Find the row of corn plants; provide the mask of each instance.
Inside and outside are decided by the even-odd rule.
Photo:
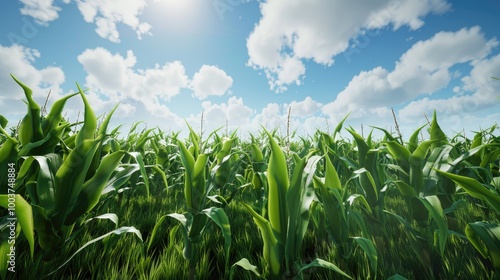
[[[375,128],[365,138],[351,127],[343,128],[347,116],[337,126],[332,134],[320,131],[295,141],[274,131],[262,130],[247,141],[233,133],[214,131],[204,139],[188,125],[188,139],[181,139],[178,132],[168,134],[158,128],[139,129],[141,123],[134,124],[126,136],[121,138],[119,127],[109,131],[108,127],[113,113],[97,118],[88,102],[84,91],[77,85],[78,91],[54,102],[48,114],[44,115],[28,87],[13,77],[23,90],[28,110],[18,127],[7,133],[7,120],[0,116],[0,204],[2,208],[0,230],[0,273],[3,279],[14,276],[9,262],[13,238],[29,254],[22,254],[24,263],[40,263],[45,277],[65,278],[64,268],[80,258],[78,254],[84,250],[89,254],[102,240],[106,250],[111,250],[111,244],[120,244],[115,235],[130,233],[136,236],[140,250],[138,267],[129,277],[162,279],[161,273],[153,277],[154,263],[173,263],[172,269],[184,269],[180,277],[191,279],[306,279],[310,278],[423,279],[447,279],[457,273],[466,278],[477,275],[494,279],[500,268],[500,176],[499,172],[500,142],[496,126],[477,132],[471,140],[460,134],[450,138],[439,127],[436,114],[428,125],[416,129],[407,142],[383,129]],[[71,123],[62,116],[67,99],[78,97],[83,101],[83,121]],[[165,198],[163,207],[130,214],[117,215],[142,200],[153,201],[158,195]],[[132,220],[130,215],[146,215],[149,225],[119,226],[119,219]],[[481,271],[460,272],[461,265],[481,264]],[[94,230],[102,226],[100,220],[112,222],[116,227],[110,231]],[[182,258],[187,265],[177,267],[171,260]],[[382,131],[382,139],[374,139],[373,131]],[[239,249],[238,243],[248,242],[249,248]],[[425,128],[429,139],[421,139]],[[125,244],[124,254],[132,254]],[[129,269],[116,266],[117,271]],[[92,237],[81,241],[83,235]],[[407,265],[400,260],[411,260]],[[240,232],[244,228],[253,232]],[[15,228],[10,227],[16,218]]]

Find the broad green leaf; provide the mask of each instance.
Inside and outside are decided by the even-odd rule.
[[[87,223],[93,220],[98,219],[100,220],[105,219],[112,221],[117,227],[118,225],[118,216],[116,214],[112,213],[106,213],[86,220],[85,223]]]
[[[376,183],[372,175],[368,170],[364,168],[360,168],[360,169],[354,171],[353,176],[349,179],[351,180],[359,177],[361,186],[362,187],[366,194],[365,200],[366,198],[370,203],[371,207],[374,207],[376,203],[378,200],[379,191],[377,187]]]
[[[232,280],[234,277],[234,270],[236,266],[239,266],[246,270],[253,272],[257,277],[262,278],[263,278],[259,272],[257,271],[257,267],[251,264],[246,258],[242,258],[242,259],[232,265],[231,269],[230,278]]]
[[[101,196],[103,189],[114,171],[120,163],[125,153],[124,151],[118,151],[111,154],[109,154],[103,157],[99,166],[93,177],[86,181],[83,185],[81,189],[76,202],[71,211],[66,218],[65,225],[72,225],[76,220],[96,206]]]
[[[55,177],[56,186],[55,193],[55,206],[54,211],[55,215],[53,219],[54,225],[58,230],[61,227],[75,204],[84,182],[89,166],[101,140],[99,138],[94,140],[85,140],[72,151],[62,164],[58,170]]]
[[[147,247],[147,251],[149,251],[155,240],[159,229],[165,219],[165,218],[169,217],[167,215],[163,215],[157,220],[153,229],[150,236],[149,237],[149,241]]]
[[[77,85],[78,90],[84,104],[84,121],[83,125],[77,134],[75,141],[77,146],[87,139],[94,139],[97,127],[97,120],[95,114],[87,100],[86,96],[78,84]]]
[[[107,115],[103,122],[101,123],[98,131],[98,135],[102,135],[103,137],[106,133],[107,129],[108,126],[112,116],[115,111],[118,107],[119,104],[117,104]]]
[[[46,213],[44,209],[36,205],[32,205],[33,217],[34,223],[34,227],[37,233],[38,243],[42,249],[46,252],[55,251],[57,247],[61,240],[61,238],[56,232],[52,221],[48,218]]]
[[[415,190],[412,186],[401,180],[398,180],[391,182],[394,183],[399,190],[402,195],[408,197],[412,197],[417,196],[417,194]]]
[[[443,212],[440,201],[437,196],[431,195],[433,196],[419,197],[418,198],[423,204],[429,213],[436,223],[438,227],[439,231],[439,237],[438,235],[439,244],[438,248],[441,256],[444,256],[444,251],[448,234],[448,230],[446,222],[443,215]]]
[[[351,277],[334,264],[325,260],[318,258],[317,258],[310,263],[304,266],[299,270],[298,274],[302,273],[305,270],[312,267],[319,267],[329,269],[334,271],[349,279],[354,279]]]
[[[314,175],[318,161],[322,158],[319,156],[310,157],[310,154],[300,160],[295,166],[293,172],[291,184],[286,195],[289,216],[288,217],[288,225],[285,249],[285,255],[288,265],[291,265],[299,256],[303,239],[309,223],[309,212],[310,206],[314,198],[314,189],[311,183],[307,178]],[[303,176],[307,173],[307,177]]]
[[[352,237],[355,241],[363,250],[368,257],[372,271],[375,273],[377,272],[377,263],[378,259],[377,255],[377,251],[372,241],[372,240],[366,238],[360,237]]]
[[[468,239],[481,254],[484,258],[488,258],[492,261],[493,265],[496,269],[500,268],[500,225],[492,223],[484,222],[476,222],[467,224],[465,231]]]
[[[475,179],[450,173],[437,170],[435,170],[439,173],[449,178],[459,185],[470,195],[477,198],[485,201],[494,208],[496,212],[500,214],[500,197],[498,194],[494,193],[484,186],[478,181]]]
[[[409,162],[408,162],[411,155],[410,151],[407,148],[395,141],[387,141],[389,142],[384,142],[388,149],[390,154],[391,154],[398,163],[404,170],[408,170],[409,168]]]
[[[347,234],[346,235],[347,228],[343,226],[346,222],[346,214],[345,207],[342,200],[341,196],[337,189],[328,189],[322,181],[318,178],[314,176],[314,182],[315,188],[319,189],[321,195],[320,200],[325,211],[327,223],[325,226],[330,236],[337,245],[341,244],[345,241],[344,238]]]
[[[343,188],[339,178],[338,174],[329,157],[330,156],[325,156],[325,163],[326,167],[325,174],[325,186],[330,189],[336,189],[341,192]]]
[[[42,156],[35,156],[27,158],[23,164],[23,166],[27,164],[31,165],[33,161],[37,162],[39,166],[37,180],[35,187],[35,193],[32,193],[37,196],[32,198],[32,203],[36,201],[38,205],[45,209],[47,215],[52,216],[54,212],[55,190],[55,175],[62,163],[62,158],[58,155],[53,153]]]
[[[135,160],[135,161],[138,165],[140,173],[144,181],[144,182],[146,189],[147,196],[151,195],[150,194],[150,192],[148,176],[144,162],[142,154],[138,152],[129,152],[128,155],[132,156]]]
[[[118,168],[118,172],[109,179],[106,185],[106,186],[102,192],[102,195],[114,191],[116,191],[129,180],[133,173],[137,172],[139,169],[139,165],[137,164],[128,164]]]
[[[372,213],[372,210],[369,205],[367,201],[363,195],[359,194],[351,194],[347,199],[347,201],[351,207],[353,206],[355,201],[358,200],[361,202],[361,203],[370,214]]]
[[[225,257],[226,263],[227,268],[229,261],[229,253],[231,242],[231,232],[229,220],[225,212],[222,208],[211,207],[202,211],[204,213],[218,225],[221,230],[225,241],[224,246]]]
[[[0,115],[0,126],[1,128],[5,128],[7,126],[8,122],[8,120],[2,115]]]
[[[52,104],[50,112],[45,117],[42,121],[42,126],[44,135],[46,135],[52,130],[56,128],[60,123],[63,117],[62,114],[63,109],[67,100],[79,94],[80,93],[74,93],[65,96],[59,99]]]
[[[253,210],[250,206],[246,204],[242,204],[253,217],[254,221],[258,227],[260,231],[263,242],[263,256],[266,262],[270,268],[271,272],[274,276],[279,276],[281,268],[281,261],[283,260],[278,257],[278,242],[274,234],[269,222]]]
[[[286,194],[289,186],[289,182],[286,159],[282,150],[274,138],[268,133],[269,140],[271,148],[271,154],[269,160],[267,175],[268,183],[268,211],[269,221],[272,228],[277,234],[276,238],[280,244],[285,244],[287,225],[287,215],[288,217],[286,202]]]
[[[8,209],[8,216],[7,220],[10,222],[19,222],[21,229],[29,244],[30,250],[30,255],[33,259],[34,249],[34,225],[32,209],[31,205],[19,194],[2,194],[0,197],[0,206],[4,208]],[[14,207],[13,209],[9,207],[9,203],[14,199]],[[15,218],[15,220],[11,220],[8,218]]]
[[[18,85],[22,87],[25,94],[26,100],[27,98],[28,111],[27,115],[22,119],[18,131],[18,138],[21,144],[24,145],[29,143],[38,141],[44,138],[42,129],[41,124],[41,117],[40,113],[41,109],[39,105],[35,101],[33,98],[33,94],[32,90],[11,74],[11,77],[15,80]]]
[[[142,242],[142,236],[139,230],[138,231],[135,227],[131,227],[125,226],[127,227],[121,227],[119,228],[102,235],[89,241],[82,246],[64,262],[58,267],[53,271],[45,276],[46,277],[51,275],[63,267],[76,255],[88,246],[105,238],[109,236],[114,234],[116,235],[120,235],[126,233],[131,233],[135,234]]]
[[[348,117],[350,114],[349,112],[337,125],[334,131],[332,139],[333,137],[334,141],[336,139],[336,135],[340,132],[345,121]]]
[[[420,131],[428,124],[426,124],[420,127],[416,130],[414,132],[410,137],[410,138],[407,144],[407,149],[412,153],[417,149],[418,145],[418,138]]]
[[[360,166],[364,167],[365,165],[366,156],[370,148],[361,135],[360,135],[352,128],[346,130],[353,136],[353,137],[356,142],[358,149],[358,158],[360,165]]]
[[[0,172],[0,194],[7,194],[9,188],[8,175],[9,173],[5,171],[13,167],[11,166],[16,164],[18,157],[18,141],[8,135],[7,138],[0,147],[0,167],[3,172]],[[0,131],[5,132],[4,130],[0,128]]]
[[[434,111],[430,129],[430,140],[433,141],[431,148],[431,150],[432,150],[445,144],[448,143],[446,134],[443,132],[438,124],[437,119],[436,111]]]

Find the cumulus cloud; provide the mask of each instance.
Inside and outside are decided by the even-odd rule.
[[[321,110],[322,104],[318,102],[313,100],[310,96],[307,96],[304,100],[299,102],[295,101],[292,101],[289,106],[291,107],[291,115],[294,116],[302,118],[310,116],[315,114]]]
[[[233,79],[229,76],[222,70],[215,66],[203,65],[199,71],[195,73],[191,82],[191,86],[194,92],[194,95],[200,99],[205,99],[210,96],[221,96],[225,94],[229,89],[232,85]]]
[[[101,37],[116,43],[120,42],[120,37],[117,28],[117,24],[124,24],[133,29],[136,33],[138,38],[141,39],[143,35],[151,35],[151,25],[145,22],[141,22],[139,18],[147,4],[146,0],[109,0],[105,1],[97,0],[74,0],[85,21],[96,25],[96,33]],[[45,25],[57,19],[62,9],[60,3],[68,4],[72,0],[20,0],[24,5],[20,10],[21,14],[33,17],[38,24]]]
[[[399,111],[399,115],[403,121],[412,121],[416,116],[420,116],[425,113],[429,115],[434,110],[444,114],[448,117],[453,115],[458,116],[463,116],[470,115],[479,111],[486,110],[494,106],[498,106],[498,100],[500,89],[500,83],[488,77],[500,74],[500,54],[480,61],[474,63],[470,74],[461,79],[462,84],[457,91],[463,93],[446,99],[434,99],[424,98],[420,100],[413,101]]]
[[[251,118],[254,112],[251,108],[244,104],[243,99],[231,95],[226,103],[217,104],[207,101],[202,102],[203,122],[204,130],[211,131],[225,126],[226,122],[231,130],[248,127],[251,121]],[[188,117],[188,121],[191,125],[200,127],[201,115],[202,113]]]
[[[151,35],[151,27],[148,23],[139,21],[139,16],[147,5],[146,0],[131,0],[127,1],[119,0],[110,0],[106,1],[94,0],[76,0],[77,5],[86,22],[95,23],[97,27],[96,30],[97,34],[102,37],[116,43],[120,42],[119,35],[116,26],[117,23],[122,23],[133,29],[136,33],[139,39],[141,39],[143,35]]]
[[[35,19],[36,23],[43,25],[47,25],[48,23],[57,19],[61,10],[61,9],[58,5],[54,5],[55,0],[20,0],[20,2],[25,5],[20,9],[21,14],[24,15],[30,16]],[[66,4],[70,2],[70,0],[63,0],[62,2]]]
[[[340,92],[335,100],[323,107],[323,113],[332,116],[353,111],[355,117],[360,117],[372,112],[386,112],[385,108],[411,101],[423,95],[429,95],[447,86],[454,77],[454,73],[450,73],[450,67],[464,63],[478,64],[499,44],[496,39],[487,40],[479,27],[463,28],[456,32],[438,32],[430,39],[415,43],[408,51],[403,54],[397,62],[393,71],[378,67],[368,71],[362,71],[352,79],[344,90]],[[463,86],[467,88],[473,85],[470,83]]]
[[[423,17],[430,13],[443,13],[451,7],[444,0],[408,1],[391,0],[377,1],[368,1],[357,0],[348,2],[337,0],[316,0],[312,1],[300,0],[293,1],[281,0],[271,0],[260,4],[262,17],[247,39],[247,46],[249,58],[248,65],[256,69],[264,71],[269,81],[271,90],[282,92],[287,90],[287,86],[293,83],[300,84],[306,70],[303,62],[310,59],[317,63],[328,66],[333,65],[335,56],[347,50],[350,42],[365,32],[382,28],[392,24],[393,28],[397,29],[404,25],[408,25],[412,29],[417,29],[423,25]]]
[[[173,97],[179,94],[182,88],[187,88],[189,80],[181,62],[176,61],[162,65],[156,64],[154,68],[134,70],[137,59],[131,50],[128,51],[125,57],[118,54],[114,54],[103,48],[96,48],[94,49],[88,49],[78,56],[78,61],[82,64],[84,69],[87,73],[86,82],[87,86],[101,95],[102,99],[112,100],[115,103],[120,101],[139,102],[143,104],[148,112],[156,116],[167,117],[171,117],[170,111],[166,106],[162,104],[162,101],[168,101]]]

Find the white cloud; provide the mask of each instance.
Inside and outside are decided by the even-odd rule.
[[[482,60],[475,63],[469,75],[462,78],[462,87],[455,89],[463,94],[446,99],[434,99],[424,98],[410,103],[398,112],[402,120],[409,122],[415,119],[415,117],[422,116],[425,112],[428,116],[435,110],[442,114],[445,114],[447,118],[454,115],[459,116],[471,115],[476,112],[488,109],[499,104],[500,82],[499,82],[488,77],[500,74],[500,54],[491,58]],[[470,94],[465,94],[467,92]]]
[[[35,19],[36,23],[43,25],[47,25],[48,23],[57,19],[61,10],[62,9],[58,6],[53,5],[55,0],[20,0],[20,2],[25,5],[20,9],[21,14],[24,15],[30,16]],[[66,3],[66,4],[70,2],[70,0],[63,0],[62,2]]]
[[[423,25],[422,17],[430,13],[441,13],[447,11],[450,7],[445,0],[429,0],[425,1],[411,0],[402,2],[398,0],[368,1],[357,0],[348,2],[337,0],[297,0],[293,1],[281,0],[270,0],[260,4],[262,17],[247,39],[247,46],[249,58],[248,65],[265,72],[272,90],[279,92],[285,91],[288,85],[294,83],[300,84],[301,79],[305,73],[304,60],[312,60],[317,63],[329,66],[333,64],[335,56],[347,50],[349,42],[364,32],[385,27],[392,24],[395,30],[404,25],[408,25],[413,29],[417,29]]]
[[[116,43],[120,42],[120,37],[117,28],[117,24],[124,24],[130,27],[136,32],[138,39],[141,39],[143,35],[151,35],[151,27],[148,23],[139,21],[139,18],[147,4],[146,0],[109,0],[105,1],[97,0],[74,0],[85,21],[89,23],[95,23],[96,27],[96,33],[101,37]],[[68,4],[72,0],[20,0],[24,5],[20,10],[21,14],[33,17],[37,23],[44,25],[57,19],[61,10],[60,3]]]
[[[315,114],[321,110],[322,104],[313,100],[310,96],[307,96],[304,100],[299,102],[295,101],[292,101],[289,106],[291,107],[291,115],[294,116],[302,118],[310,116]]]
[[[410,101],[422,95],[431,94],[447,86],[454,76],[449,70],[452,66],[463,63],[477,64],[485,58],[498,43],[496,39],[487,40],[478,27],[460,29],[456,32],[439,32],[429,39],[415,43],[396,63],[395,69],[391,72],[381,67],[377,67],[368,71],[362,71],[351,80],[346,88],[338,94],[336,100],[323,106],[323,113],[332,116],[349,112],[354,112],[353,117],[361,117],[374,110],[384,112],[384,108],[390,107]],[[472,87],[470,83],[463,87]]]
[[[181,89],[187,87],[189,80],[185,73],[185,69],[181,62],[177,61],[160,65],[156,64],[154,68],[134,70],[133,68],[136,63],[136,58],[130,49],[125,58],[119,54],[112,54],[107,50],[103,48],[97,48],[95,49],[88,49],[78,56],[78,61],[82,64],[84,69],[87,73],[86,82],[87,86],[93,91],[113,102],[123,102],[142,103],[150,114],[165,118],[172,117],[172,112],[160,101],[168,101],[173,97],[180,94]]]
[[[191,86],[194,92],[194,95],[200,99],[205,99],[209,96],[221,96],[225,94],[229,89],[232,85],[233,79],[229,76],[222,70],[215,66],[203,65],[197,73],[195,73],[191,82]]]
[[[95,23],[97,27],[96,31],[98,35],[113,42],[120,42],[119,35],[116,26],[117,23],[122,23],[133,29],[136,33],[139,39],[141,39],[143,35],[151,35],[151,27],[148,23],[139,21],[139,16],[147,5],[146,0],[130,0],[126,1],[120,0],[110,0],[106,1],[94,0],[76,0],[77,5],[86,22]]]
[[[204,131],[213,131],[226,125],[226,121],[230,130],[240,129],[247,130],[250,126],[251,118],[254,112],[251,108],[245,105],[242,98],[232,96],[228,99],[227,103],[215,104],[209,101],[202,102],[203,120],[203,127]],[[201,113],[199,114],[190,116],[187,120],[193,128],[196,127],[200,127]]]

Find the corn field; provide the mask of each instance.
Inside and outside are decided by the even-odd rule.
[[[77,91],[53,103],[47,115],[33,99],[31,89],[13,76],[24,93],[28,112],[18,125],[7,130],[8,120],[0,114],[0,274],[3,279],[56,279],[500,279],[500,139],[497,125],[475,132],[472,140],[461,134],[449,136],[440,128],[436,114],[428,124],[419,128],[406,140],[382,128],[375,128],[365,137],[341,121],[332,133],[317,130],[314,135],[298,137],[292,142],[290,136],[263,129],[246,139],[239,138],[237,133],[214,131],[205,136],[188,125],[189,135],[184,140],[176,133],[166,133],[161,128],[139,129],[139,123],[134,124],[126,135],[121,135],[120,128],[109,128],[113,112],[98,118],[90,106],[82,89],[77,84]],[[65,103],[71,98],[82,100],[83,120],[72,123],[63,117]],[[373,131],[381,132],[382,139],[374,139]]]

